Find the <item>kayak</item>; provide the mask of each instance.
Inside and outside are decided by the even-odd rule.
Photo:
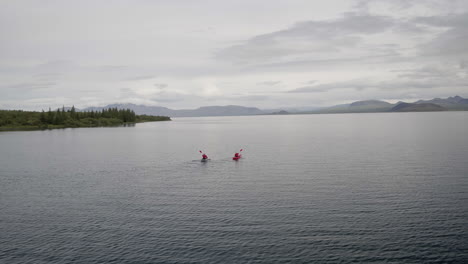
[[[207,162],[211,159],[201,159],[201,162]]]
[[[237,156],[239,157],[235,157],[231,158],[234,160],[238,160],[243,156],[241,155]]]

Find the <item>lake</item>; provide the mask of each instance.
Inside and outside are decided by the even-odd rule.
[[[0,263],[335,263],[340,262],[395,263],[467,263],[468,257],[468,112],[434,112],[430,113],[395,113],[180,118],[170,122],[139,123],[135,127],[87,128],[0,133]],[[233,154],[241,149],[244,157],[238,161],[232,161]],[[205,163],[200,162],[200,149],[212,159]]]

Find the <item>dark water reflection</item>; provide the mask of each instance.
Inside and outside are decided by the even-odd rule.
[[[173,121],[138,124],[134,127],[92,128],[0,133],[0,263],[308,263],[323,262],[464,263],[468,258],[468,137],[468,112],[450,112],[445,113],[367,114],[193,118],[180,118]],[[210,162],[200,164],[198,150],[204,150],[211,158]],[[237,162],[231,161],[232,154],[242,148],[244,158]]]

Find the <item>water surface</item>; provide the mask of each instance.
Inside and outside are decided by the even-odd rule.
[[[88,128],[0,133],[0,262],[5,263],[314,263],[318,262],[459,263],[468,261],[468,112],[444,112],[440,113],[409,113],[177,118],[170,122],[141,123],[133,127],[105,128]],[[205,163],[199,162],[199,150],[206,152],[212,161]],[[240,149],[244,149],[242,159],[235,163],[230,157]]]

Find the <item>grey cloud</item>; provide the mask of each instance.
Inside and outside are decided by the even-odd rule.
[[[394,13],[406,12],[410,9],[414,9],[419,11],[424,8],[432,10],[436,10],[442,13],[455,13],[464,10],[468,7],[468,3],[464,0],[452,0],[448,1],[432,0],[357,0],[354,8],[361,12],[371,12],[374,6],[377,10],[382,8],[382,4],[385,4],[386,11]]]
[[[445,66],[444,68],[433,67],[429,66],[419,68],[415,69],[399,70],[394,70],[393,72],[399,73],[398,77],[402,78],[413,79],[434,79],[447,78],[452,79],[454,80],[458,78],[456,75],[457,71],[454,71],[455,68],[450,68],[449,66]]]
[[[218,96],[203,98],[202,99],[206,101],[223,101],[242,102],[249,102],[262,101],[266,101],[270,99],[270,96],[264,95],[226,95],[224,96]]]
[[[45,78],[49,79],[50,78],[57,78],[62,76],[64,74],[56,73],[45,73],[43,74],[36,74],[31,77],[35,78],[39,78],[40,79]]]
[[[169,103],[178,102],[186,100],[186,98],[182,97],[154,97],[149,100],[160,103]]]
[[[356,80],[341,82],[302,87],[288,91],[287,93],[309,93],[326,92],[339,89],[353,89],[358,91],[365,90],[394,90],[417,89],[430,89],[435,88],[458,87],[468,87],[468,82],[463,79],[451,79],[443,77],[445,78],[425,79],[416,80],[406,79],[396,79],[388,81],[377,81]]]
[[[361,90],[370,88],[375,87],[368,82],[355,80],[353,81],[322,84],[315,85],[300,87],[286,92],[289,93],[316,93],[327,92],[332,90],[341,89],[350,89]]]
[[[280,38],[303,38],[316,39],[318,34],[319,37],[329,38],[338,37],[344,34],[373,34],[385,31],[387,29],[395,23],[391,18],[383,16],[378,16],[366,14],[348,13],[341,18],[335,20],[319,21],[307,21],[298,23],[289,29],[283,30],[268,34],[257,36],[250,41],[256,41]]]
[[[120,93],[121,97],[125,98],[137,96],[137,94],[132,90],[134,89],[128,88],[120,88]]]
[[[328,91],[332,89],[337,88],[335,87],[323,85],[317,85],[315,86],[308,86],[300,87],[290,91],[287,92],[292,93],[318,93]]]
[[[389,17],[364,14],[348,13],[341,18],[333,20],[319,21],[307,21],[298,23],[287,29],[256,36],[239,45],[232,46],[225,49],[216,54],[216,59],[223,60],[242,62],[258,60],[287,59],[287,56],[311,53],[338,52],[342,49],[347,49],[355,47],[362,41],[362,36],[384,32],[393,26],[396,22]]]
[[[156,78],[158,76],[152,75],[137,75],[139,76],[135,76],[124,79],[126,81],[136,81],[152,79]]]
[[[162,90],[152,97],[150,100],[161,103],[168,103],[184,101],[188,99],[193,99],[192,96],[175,92],[166,91]]]
[[[369,10],[375,2],[376,3],[380,3],[387,2],[384,0],[357,0],[356,2],[355,0],[354,8],[359,11],[364,12],[369,12]],[[412,6],[411,0],[389,0],[392,1],[392,6],[396,6],[397,9],[404,9],[408,8]]]
[[[468,69],[468,60],[463,60],[459,62],[459,68],[462,69]]]
[[[99,71],[107,72],[108,71],[120,71],[125,70],[129,68],[128,66],[120,65],[104,65],[102,66],[98,66],[97,69]]]
[[[452,28],[457,27],[462,27],[467,25],[468,23],[468,16],[467,12],[462,14],[453,14],[440,16],[436,16],[418,17],[413,19],[414,23],[424,24],[432,26],[441,27],[448,27]]]
[[[47,88],[51,87],[56,85],[58,83],[52,82],[27,82],[23,83],[20,83],[8,85],[2,85],[1,87],[4,89],[8,89],[19,90],[23,92],[25,91],[29,91]]]
[[[422,45],[422,53],[426,55],[453,55],[457,56],[468,57],[468,17],[468,13],[462,13],[464,14],[426,17],[419,17],[414,19],[413,22],[446,30],[427,44]]]
[[[11,84],[6,84],[0,85],[0,92],[3,93],[0,97],[0,100],[24,100],[33,99],[39,97],[49,97],[48,91],[56,87],[57,83],[53,82],[37,81],[39,82],[30,81],[32,82],[27,82]],[[51,91],[56,91],[56,89],[55,89]]]
[[[157,83],[155,84],[154,85],[154,86],[160,89],[164,89],[164,88],[168,87],[168,84],[164,83]]]
[[[246,71],[251,72],[257,70],[280,71],[282,72],[287,71],[293,72],[317,70],[332,69],[354,67],[357,65],[372,64],[385,62],[386,63],[401,62],[407,60],[397,55],[391,54],[382,54],[380,55],[345,58],[308,59],[300,59],[292,61],[280,62],[260,63],[256,65],[246,67]]]
[[[74,61],[66,60],[54,60],[52,61],[48,61],[37,65],[32,68],[32,71],[37,74],[52,75],[57,75],[66,72],[74,71],[78,69],[80,67],[73,62]]]
[[[0,66],[0,73],[12,75],[17,74],[26,74],[35,77],[56,77],[60,76],[64,73],[76,71],[79,67],[73,61],[65,60],[54,60],[50,61],[46,61],[39,63],[32,64],[12,65],[8,65],[8,64]]]
[[[279,84],[283,82],[279,81],[265,81],[263,82],[258,82],[257,85],[263,85],[270,86],[274,86]]]
[[[244,101],[264,101],[270,98],[269,96],[263,95],[247,95],[245,96],[236,96],[232,98],[232,99]]]

